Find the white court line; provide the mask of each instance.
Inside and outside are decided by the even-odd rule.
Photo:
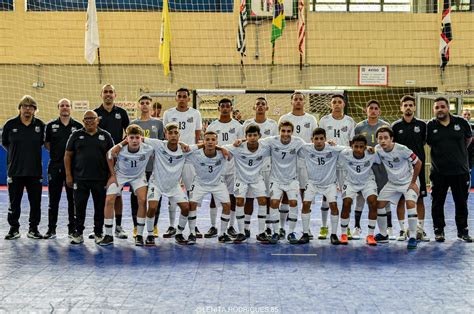
[[[317,256],[317,254],[293,254],[287,253],[289,254],[281,253],[273,253],[270,255],[275,256]]]

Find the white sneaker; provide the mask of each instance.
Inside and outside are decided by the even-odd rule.
[[[389,237],[389,240],[396,240],[397,238],[394,233],[393,230],[393,228],[392,227],[388,227],[387,229],[387,233]]]
[[[406,241],[407,239],[407,232],[404,230],[400,230],[399,236],[397,237],[397,241]]]
[[[417,226],[417,233],[416,237],[417,241],[427,242],[431,241],[430,240],[429,236],[428,238],[424,230],[419,226]]]
[[[127,233],[123,230],[122,226],[116,226],[115,231],[115,237],[119,238],[120,239],[127,239],[128,237]]]
[[[361,228],[357,227],[355,227],[352,232],[352,239],[355,240],[359,240],[360,238],[360,236],[362,232]]]

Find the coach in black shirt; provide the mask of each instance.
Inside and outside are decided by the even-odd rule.
[[[5,239],[10,240],[15,239],[20,237],[19,228],[20,226],[19,221],[21,210],[21,202],[24,188],[26,188],[30,205],[29,230],[27,237],[37,239],[43,238],[38,229],[41,217],[42,170],[42,148],[44,137],[44,123],[39,119],[35,118],[35,113],[37,109],[37,104],[33,97],[26,95],[21,100],[19,104],[19,116],[18,116],[7,121],[3,129],[2,138],[2,144],[7,152],[7,167],[9,200],[8,219],[10,229]]]
[[[472,238],[469,236],[468,227],[468,214],[467,199],[469,194],[470,180],[470,170],[468,164],[468,154],[467,147],[470,143],[472,134],[470,126],[464,119],[458,116],[454,116],[449,113],[449,103],[447,99],[440,97],[434,100],[433,110],[435,117],[427,123],[427,142],[431,149],[431,169],[430,178],[432,186],[432,215],[436,241],[441,242],[445,241],[444,230],[445,225],[444,212],[444,205],[448,189],[450,186],[455,204],[455,218],[458,234],[458,238],[467,242],[472,242]]]
[[[82,124],[71,117],[71,101],[65,98],[58,101],[59,117],[51,121],[46,125],[45,138],[45,146],[50,152],[50,158],[48,168],[48,182],[49,204],[48,215],[49,221],[48,226],[48,230],[44,236],[45,239],[56,238],[56,230],[58,215],[58,211],[63,187],[66,186],[66,192],[68,204],[68,232],[69,236],[73,235],[75,229],[74,214],[74,210],[73,189],[66,185],[66,177],[64,165],[64,157],[67,140],[73,132],[82,128]]]
[[[71,242],[73,244],[78,244],[83,242],[83,235],[87,204],[90,194],[92,194],[94,205],[94,230],[96,243],[101,240],[104,220],[104,210],[106,193],[105,189],[109,174],[106,156],[107,151],[113,146],[113,141],[110,135],[107,131],[98,128],[98,119],[97,114],[90,110],[85,112],[83,122],[85,127],[71,134],[67,144],[64,160],[66,173],[66,182],[69,187],[74,187],[74,196],[76,219],[76,229]]]

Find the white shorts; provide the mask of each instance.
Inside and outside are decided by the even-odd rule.
[[[241,182],[236,179],[235,181],[234,190],[234,195],[236,198],[240,198],[253,197],[251,198],[260,197],[267,197],[265,184],[263,180],[258,180],[257,182],[253,183],[245,183]]]
[[[347,173],[348,172],[344,169],[342,169],[336,168],[337,184],[340,191],[342,191],[345,184]]]
[[[412,201],[416,203],[418,198],[417,193],[413,190],[409,188],[410,183],[403,185],[395,185],[389,181],[385,185],[380,192],[378,198],[379,201],[388,201],[393,204],[397,205],[402,195],[405,197],[405,201]],[[419,188],[418,179],[416,183]]]
[[[288,200],[298,200],[299,190],[299,185],[298,180],[294,180],[287,184],[285,184],[279,183],[275,180],[270,183],[270,199],[275,200],[273,199],[280,200],[283,194],[285,191],[288,197]]]
[[[213,195],[216,205],[219,203],[230,203],[230,199],[228,191],[225,183],[222,180],[218,185],[212,186],[203,186],[198,183],[194,183],[190,192],[190,202],[201,204],[203,197],[210,193]]]
[[[357,196],[359,192],[361,193],[364,199],[366,199],[370,196],[373,195],[377,196],[378,195],[377,190],[377,184],[374,176],[371,176],[368,180],[364,185],[355,185],[348,182],[343,186],[342,193],[342,197],[343,199],[347,198],[351,198],[354,201],[356,201]]]
[[[298,165],[297,170],[297,176],[299,184],[300,189],[304,189],[308,183],[308,179],[307,168],[305,167],[299,167]]]
[[[180,184],[179,183],[173,188],[168,191],[165,192],[161,191],[153,181],[150,181],[149,184],[147,197],[148,201],[159,201],[159,200],[162,196],[166,196],[169,200],[171,204],[175,204],[179,203],[188,202],[188,199]]]
[[[271,183],[270,177],[271,171],[270,169],[266,169],[260,172],[261,176],[262,175],[264,183],[265,183],[266,194],[267,198],[270,194],[270,181]]]
[[[184,185],[186,189],[186,191],[190,191],[195,175],[195,170],[192,164],[185,163],[183,167],[182,174],[181,179],[182,177],[182,182]]]
[[[126,178],[124,178],[119,175],[117,175],[117,184],[115,183],[110,184],[110,185],[107,189],[106,195],[115,195],[120,196],[124,185],[128,182],[131,186],[132,187],[134,192],[138,190],[140,188],[145,186],[145,188],[148,184],[145,173],[144,172],[141,176],[131,180]]]
[[[233,195],[234,193],[234,183],[235,185],[234,178],[234,174],[227,174],[222,176],[223,181],[226,186],[228,193],[228,194]]]
[[[337,189],[337,185],[334,183],[327,186],[317,186],[310,182],[308,182],[308,183],[305,190],[304,197],[304,201],[307,202],[307,201],[312,202],[314,201],[316,195],[319,194],[324,195],[329,203],[337,202],[336,201]]]

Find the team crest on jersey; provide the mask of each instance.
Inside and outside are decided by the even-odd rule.
[[[400,159],[397,157],[396,156],[393,160],[393,162],[400,162]]]
[[[200,163],[200,164],[201,167],[205,167],[207,165],[204,163]]]
[[[327,130],[332,130],[333,128],[331,125],[327,127]]]
[[[176,156],[175,159],[177,160],[183,158],[183,156]]]
[[[369,167],[370,165],[370,161],[366,161],[364,164],[364,167]]]
[[[105,139],[105,136],[101,134],[101,135],[98,136],[98,139],[102,141],[106,140]]]
[[[315,158],[315,154],[310,154],[311,159],[312,158]]]
[[[459,131],[461,129],[459,125],[457,124],[454,125],[454,130],[457,131]]]
[[[145,161],[146,157],[145,155],[141,155],[139,158],[139,161]]]
[[[215,164],[215,166],[217,166],[221,165],[222,161],[221,163],[221,160],[218,160]]]
[[[187,119],[188,124],[189,123],[192,123],[194,121],[193,117],[191,117]]]
[[[332,158],[333,154],[332,156],[332,152],[330,152],[326,154],[326,158]]]
[[[53,124],[52,127],[52,129],[58,129],[59,127],[59,125],[57,124]]]
[[[247,157],[245,156],[240,156],[242,157],[240,158],[245,160]]]
[[[84,139],[84,136],[80,135],[82,136],[79,136],[79,139]]]
[[[296,154],[296,149],[292,149],[292,151],[291,149],[289,153],[293,155]]]
[[[419,126],[415,126],[414,128],[414,132],[416,133],[420,133],[420,131],[421,131]]]
[[[16,129],[12,129],[13,134],[14,133],[17,133],[18,130]]]
[[[437,129],[433,129],[433,133],[435,134],[439,131]]]
[[[343,132],[347,132],[348,131],[348,127],[346,126],[345,126],[340,130]]]
[[[171,121],[176,122],[177,120],[177,118],[172,118]]]
[[[398,132],[399,134],[403,134],[403,130],[401,128]],[[415,126],[415,128],[416,128],[416,127]]]
[[[116,119],[121,119],[121,117],[120,113],[116,113],[115,116]]]
[[[57,133],[58,129],[52,129],[53,134],[54,133]]]
[[[122,160],[125,162],[128,162],[129,160],[129,159],[125,157],[124,156]]]
[[[153,125],[152,127],[152,131],[156,132],[157,131],[157,127]]]
[[[263,156],[260,156],[256,158],[256,161],[259,161],[263,159]]]
[[[310,123],[308,122],[309,123],[305,123],[304,126],[306,128],[310,128]]]
[[[38,133],[40,133],[41,129],[39,126],[36,126],[35,128],[35,132]]]
[[[220,134],[222,132],[219,130],[214,131],[217,133],[215,134]]]
[[[280,149],[276,147],[274,150],[275,152],[279,152],[280,150]]]
[[[235,128],[233,128],[229,130],[230,135],[231,134],[234,134],[236,132]]]
[[[353,166],[355,164],[351,161],[350,160],[348,164],[350,165],[348,166]]]
[[[270,129],[268,129],[264,131],[265,136],[266,135],[270,135]]]

